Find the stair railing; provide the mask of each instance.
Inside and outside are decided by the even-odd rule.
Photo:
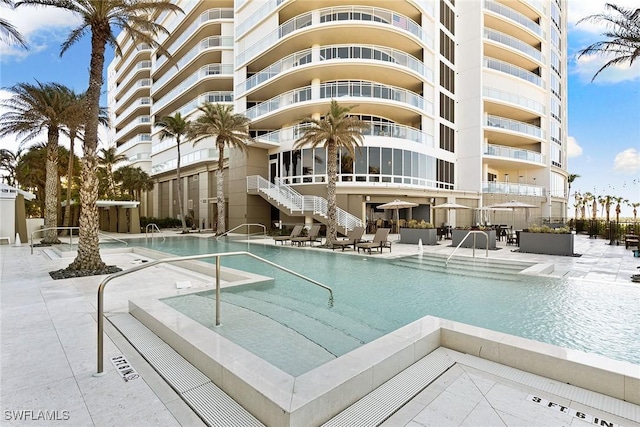
[[[457,250],[466,240],[469,235],[473,234],[473,250],[472,255],[475,259],[476,239],[476,235],[481,234],[485,236],[486,240],[486,258],[488,258],[489,238],[488,234],[486,232],[479,230],[470,230],[464,237],[448,257],[445,262],[445,266],[447,266],[449,261],[454,254]]]

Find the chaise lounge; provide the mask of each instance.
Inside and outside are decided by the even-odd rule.
[[[346,247],[353,246],[354,251],[356,248],[355,244],[361,242],[365,229],[364,227],[354,227],[353,230],[349,231],[346,239],[340,240],[333,242],[332,250],[335,250],[337,248],[341,248],[343,252]]]
[[[275,243],[280,242],[284,245],[286,241],[292,240],[293,238],[297,238],[301,235],[303,228],[303,226],[299,225],[295,225],[290,235],[286,236],[275,236],[274,239]]]
[[[356,247],[359,253],[361,249],[364,250],[368,250],[370,255],[373,249],[379,250],[381,254],[383,248],[389,248],[391,252],[391,242],[387,240],[390,230],[389,228],[378,228],[376,232],[372,241],[367,242],[357,243]]]
[[[295,242],[296,245],[302,246],[306,244],[306,242],[310,242],[310,245],[313,246],[313,242],[319,241],[319,237],[320,225],[315,225],[311,227],[307,236],[299,237],[292,238],[291,240],[292,246]]]

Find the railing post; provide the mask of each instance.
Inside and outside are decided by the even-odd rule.
[[[97,339],[97,373],[93,376],[99,376],[104,375],[103,357],[104,349],[104,323],[103,290],[103,286],[101,285],[98,291],[98,297],[97,302],[98,306],[97,310],[98,314],[97,323],[98,334]]]
[[[216,268],[216,301],[215,310],[216,308],[215,317],[215,326],[220,326],[220,256],[216,256],[216,265],[215,270]]]

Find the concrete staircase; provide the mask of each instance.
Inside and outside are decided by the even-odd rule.
[[[272,183],[259,175],[247,176],[247,190],[248,194],[252,194],[259,195],[282,211],[293,216],[299,215],[310,216],[319,222],[324,224],[328,224],[328,201],[320,196],[302,195],[290,186],[276,178],[275,183]],[[358,226],[364,226],[363,222],[355,216],[337,207],[337,222],[338,232],[346,235],[347,232]]]

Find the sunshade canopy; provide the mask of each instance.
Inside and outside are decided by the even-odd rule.
[[[410,202],[397,199],[396,200],[380,205],[377,206],[378,209],[399,209],[415,207],[420,206],[416,203]]]
[[[454,203],[449,202],[441,204],[432,206],[432,208],[437,209],[470,209],[470,207],[463,205],[455,203]]]

